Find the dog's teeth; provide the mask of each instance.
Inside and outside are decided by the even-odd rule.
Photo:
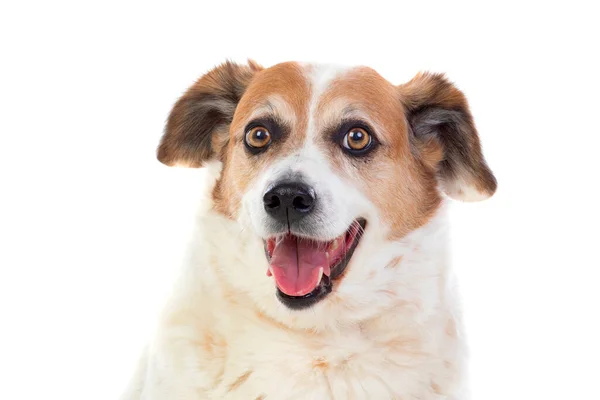
[[[320,283],[323,275],[324,269],[323,271],[323,267],[320,267],[319,272],[318,283]]]
[[[340,237],[342,238],[335,239],[331,244],[329,250],[333,251],[338,249],[340,246],[344,241],[344,237]]]
[[[272,276],[272,269],[270,266],[267,271],[267,276],[270,277]]]
[[[330,250],[336,250],[339,246],[339,240],[337,239],[335,240],[334,240],[330,246]]]

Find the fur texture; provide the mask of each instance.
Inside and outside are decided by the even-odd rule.
[[[286,63],[265,69],[252,62],[247,66],[225,63],[204,76],[175,104],[158,152],[159,160],[170,165],[205,166],[211,170],[210,189],[198,215],[197,226],[181,276],[137,371],[123,399],[465,399],[465,347],[458,302],[448,262],[445,194],[463,200],[479,200],[493,195],[497,184],[481,153],[479,140],[464,95],[441,75],[421,74],[407,84],[394,86],[367,67],[347,68]],[[343,275],[334,281],[332,293],[306,310],[291,310],[276,299],[274,281],[265,274],[269,268],[262,241],[276,233],[261,202],[266,189],[275,182],[300,175],[316,192],[320,202],[303,231],[324,241],[339,237],[357,217],[366,219],[367,227]],[[348,121],[360,120],[371,129],[378,142],[367,157],[353,158],[341,150],[335,134]],[[267,150],[259,155],[249,153],[242,144],[249,122],[267,118],[274,122],[279,133]]]

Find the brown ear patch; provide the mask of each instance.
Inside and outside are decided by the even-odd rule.
[[[228,140],[228,128],[232,120],[237,105],[255,73],[263,68],[256,63],[250,60],[246,66],[227,61],[204,75],[193,85],[186,92],[175,104],[169,116],[164,133],[157,151],[157,157],[159,161],[167,165],[183,165],[193,167],[200,167],[205,161],[219,157]]]
[[[449,196],[466,201],[476,201],[490,197],[496,191],[497,183],[483,156],[479,138],[464,94],[451,83],[441,74],[421,73],[407,83],[398,87],[417,149],[421,151],[424,160],[429,164],[439,157],[438,148],[441,149],[442,157],[437,164],[437,173],[444,189]]]

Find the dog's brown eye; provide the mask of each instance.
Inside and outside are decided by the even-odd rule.
[[[271,135],[266,128],[261,126],[258,126],[251,129],[246,133],[245,140],[246,144],[250,147],[256,149],[266,148],[265,147],[270,144],[271,140]]]
[[[358,152],[366,150],[370,145],[372,141],[371,135],[365,130],[357,127],[358,128],[352,128],[344,137],[343,142],[343,146],[347,149],[351,151],[358,151]]]

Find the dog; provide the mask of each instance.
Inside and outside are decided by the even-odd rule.
[[[482,154],[479,138],[465,95],[442,74],[420,73],[406,83],[394,86],[372,69],[288,62],[265,68],[250,60],[245,65],[227,61],[204,74],[174,105],[157,151],[158,161],[170,166],[207,167],[210,183],[181,275],[160,319],[154,338],[147,347],[123,399],[466,399],[466,350],[458,299],[449,263],[447,213],[448,198],[475,202],[493,196],[497,183]]]

